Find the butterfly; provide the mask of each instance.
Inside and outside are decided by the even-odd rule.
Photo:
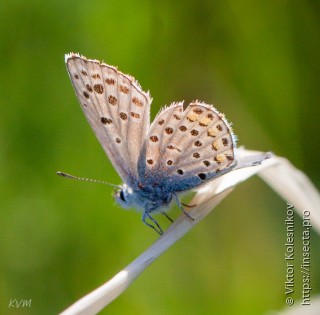
[[[142,210],[142,221],[161,235],[163,230],[153,216],[154,213],[160,212],[170,219],[162,209],[167,208],[173,200],[191,221],[192,219],[178,198],[180,194],[194,189],[220,176],[238,168],[260,164],[264,157],[256,158],[239,163],[235,156],[236,138],[230,125],[221,113],[212,106],[202,102],[194,101],[184,108],[182,102],[173,103],[159,112],[154,121],[150,125],[150,108],[152,99],[149,93],[142,90],[139,84],[132,76],[124,74],[115,67],[102,63],[97,60],[91,60],[78,54],[71,53],[64,56],[70,78],[83,111],[95,134],[114,167],[124,182],[115,193],[115,198],[122,207],[133,207]]]

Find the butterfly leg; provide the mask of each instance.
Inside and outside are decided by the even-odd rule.
[[[161,211],[161,214],[165,216],[172,224],[173,222],[173,220],[163,211]]]
[[[146,225],[154,230],[160,235],[164,234],[162,229],[158,223],[149,213],[145,211],[145,212],[143,213],[142,220]],[[151,224],[146,221],[147,218],[151,220],[157,227],[159,229],[156,229],[154,225]]]
[[[180,203],[185,207],[192,208],[196,206],[196,204],[192,205],[184,204],[186,203]]]
[[[176,194],[173,194],[173,196],[174,196],[178,206],[183,212],[186,216],[188,218],[192,221],[194,221],[194,218],[191,217],[189,213],[187,213],[185,209],[183,207],[178,198]]]

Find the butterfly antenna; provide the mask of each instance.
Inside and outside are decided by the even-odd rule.
[[[70,174],[59,171],[56,174],[59,176],[67,178],[81,181],[92,182],[101,184],[110,186],[121,189],[121,186],[108,183],[104,181],[100,180],[85,178],[74,176]]]

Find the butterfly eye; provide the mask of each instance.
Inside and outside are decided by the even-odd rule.
[[[122,189],[120,192],[120,199],[125,202],[126,202],[123,191]]]

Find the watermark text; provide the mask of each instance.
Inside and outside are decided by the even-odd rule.
[[[32,299],[18,299],[14,298],[9,300],[8,308],[25,308],[29,307],[30,308],[32,303]]]

